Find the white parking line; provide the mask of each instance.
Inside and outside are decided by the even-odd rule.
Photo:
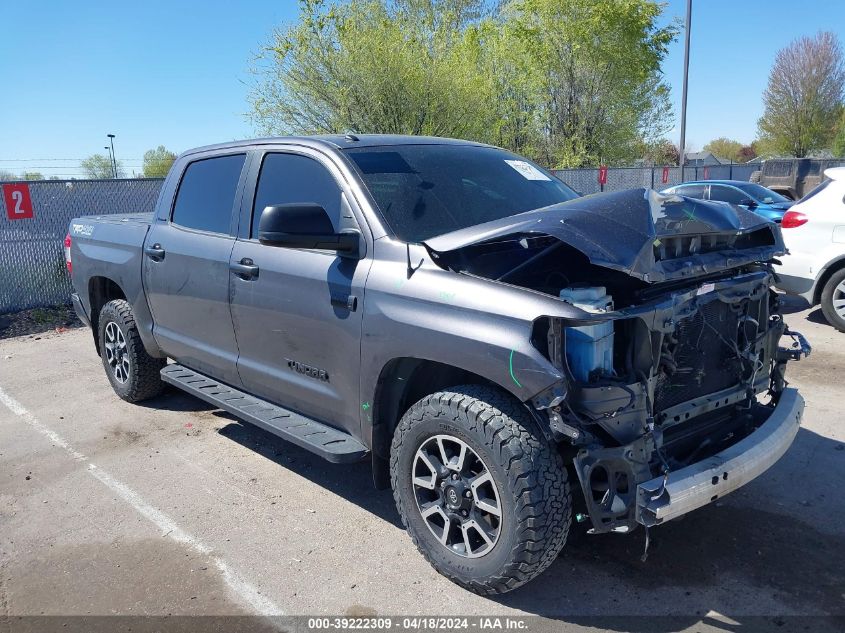
[[[40,422],[22,405],[0,389],[0,400],[11,412],[25,420],[30,426],[49,439],[56,445],[68,452],[73,459],[77,461],[85,461],[86,457],[74,449],[59,435]]]
[[[102,469],[89,462],[86,471],[117,495],[158,528],[164,536],[186,546],[203,555],[209,555],[214,550],[181,528],[169,517],[153,506],[149,504],[134,490]],[[221,557],[211,555],[211,559],[229,588],[240,597],[242,601],[260,615],[285,615],[282,610],[236,572]],[[67,441],[57,433],[42,423],[20,403],[0,388],[0,403],[57,446],[63,449],[76,461],[82,462],[87,461],[87,457],[78,451]]]

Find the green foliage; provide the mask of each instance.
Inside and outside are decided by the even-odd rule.
[[[45,324],[51,321],[53,317],[53,313],[52,310],[43,308],[35,308],[30,312],[30,316],[36,324]]]
[[[802,37],[778,52],[764,96],[764,114],[758,122],[759,140],[767,153],[805,157],[810,151],[827,148],[833,139],[840,115],[845,87],[845,70],[841,46],[836,35],[831,32],[821,32],[813,38]]]
[[[767,136],[763,136],[756,138],[752,145],[758,156],[762,156],[768,158],[783,156],[788,156],[790,152],[784,152],[778,148],[778,144],[773,141],[773,139]]]
[[[260,58],[268,64],[266,80],[251,94],[253,122],[263,133],[326,133],[346,131],[474,137],[483,137],[493,125],[490,80],[479,72],[480,41],[474,29],[456,30],[457,15],[424,10],[425,3],[413,2],[390,6],[375,1],[355,2],[344,5],[328,5],[322,0],[302,0],[299,24],[278,32]]]
[[[841,158],[845,158],[845,104],[843,106],[837,133],[832,143],[831,150],[834,157]]]
[[[648,163],[655,165],[673,166],[679,164],[680,158],[679,150],[677,145],[668,139],[664,139],[648,144],[644,142],[641,154],[644,160]]]
[[[660,79],[660,64],[677,32],[674,26],[658,28],[661,6],[646,0],[513,0],[504,5],[501,20],[509,49],[515,50],[524,63],[521,70],[528,78],[534,124],[541,142],[533,156],[554,167],[576,167],[587,164],[622,162],[637,157],[643,143],[654,144],[672,127],[668,88]]]
[[[94,179],[108,179],[114,177],[113,170],[113,165],[110,157],[102,154],[94,154],[81,161],[80,165],[87,178]],[[124,171],[122,164],[117,160],[117,178],[123,177]]]
[[[749,161],[757,156],[757,151],[754,145],[745,145],[738,141],[724,137],[720,137],[711,141],[704,146],[702,150],[707,151],[720,158],[738,163],[743,163]]]
[[[168,150],[162,145],[156,148],[146,151],[143,156],[143,175],[148,178],[165,177],[176,158],[176,154]]]
[[[0,182],[5,181],[33,181],[44,180],[45,177],[43,173],[35,171],[26,171],[20,174],[19,176],[8,170],[0,170]]]
[[[703,146],[703,150],[709,152],[718,157],[727,160],[731,160],[735,162],[740,162],[739,159],[740,150],[743,148],[743,144],[738,141],[724,137],[720,137],[711,141]]]
[[[419,134],[459,137],[494,143],[528,155],[552,167],[637,159],[644,143],[656,143],[672,124],[668,88],[660,79],[660,64],[677,28],[657,26],[662,6],[650,0],[514,0],[501,3],[493,16],[484,9],[491,4],[477,0],[359,0],[334,5],[327,0],[301,0],[299,22],[277,32],[259,55],[255,71],[261,76],[250,96],[252,122],[261,133],[336,133],[341,132]]]

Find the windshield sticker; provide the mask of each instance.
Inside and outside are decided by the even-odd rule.
[[[528,180],[549,181],[552,180],[533,165],[521,160],[506,160],[504,161]]]

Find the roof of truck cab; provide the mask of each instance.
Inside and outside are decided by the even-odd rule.
[[[187,150],[182,154],[190,154],[225,149],[235,149],[239,148],[248,149],[265,145],[288,143],[327,147],[338,149],[365,147],[407,145],[467,145],[482,146],[486,144],[465,140],[426,136],[373,134],[364,134],[346,135],[338,134],[334,135],[284,136],[241,140],[204,146]]]

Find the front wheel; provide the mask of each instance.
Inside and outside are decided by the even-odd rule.
[[[464,587],[480,594],[502,593],[515,589],[540,574],[553,562],[565,543],[571,520],[571,498],[566,471],[559,453],[548,442],[526,410],[509,395],[487,386],[468,385],[429,395],[411,407],[397,426],[391,449],[391,478],[397,509],[415,545],[437,571]]]
[[[845,332],[845,267],[832,275],[826,283],[822,291],[820,303],[824,315],[829,323],[841,332]]]
[[[166,359],[154,358],[147,353],[140,338],[130,304],[124,300],[114,300],[107,303],[100,312],[98,327],[99,344],[103,365],[110,383],[118,396],[129,402],[137,402],[159,395],[164,387],[159,373],[166,363]]]

